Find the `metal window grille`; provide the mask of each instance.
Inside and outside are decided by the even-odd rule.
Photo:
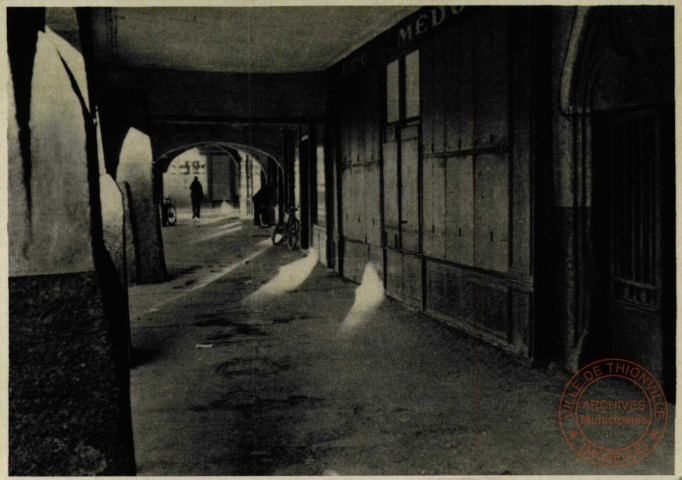
[[[660,154],[658,144],[659,126],[658,117],[653,113],[638,112],[614,116],[609,123],[611,198],[611,226],[611,289],[614,300],[656,308],[660,302],[659,274],[658,270],[659,230],[657,223],[659,219],[657,175]]]

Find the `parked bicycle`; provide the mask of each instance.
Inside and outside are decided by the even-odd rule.
[[[300,222],[296,217],[295,213],[298,208],[294,207],[289,207],[284,209],[284,215],[279,220],[273,231],[272,237],[272,241],[275,246],[281,245],[286,240],[289,248],[293,250],[297,246],[300,230]]]
[[[162,226],[172,226],[176,224],[177,220],[177,215],[176,208],[172,202],[171,203],[170,197],[166,197],[162,205]]]

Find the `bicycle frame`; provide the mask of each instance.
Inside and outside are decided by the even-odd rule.
[[[288,245],[291,249],[295,248],[298,238],[298,234],[300,229],[300,225],[299,221],[296,217],[295,213],[298,208],[294,207],[285,207],[283,210],[283,214],[273,231],[272,238],[273,245],[279,245],[286,240]]]

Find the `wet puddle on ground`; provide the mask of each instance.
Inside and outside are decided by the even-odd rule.
[[[247,358],[231,360],[223,362],[216,367],[216,373],[224,377],[231,378],[247,375],[250,376],[267,376],[276,374],[289,369],[288,365],[279,362],[275,362],[262,357]]]
[[[195,406],[190,409],[194,411],[207,411],[215,409],[222,410],[251,410],[255,409],[261,411],[276,409],[288,409],[298,407],[303,407],[308,408],[322,403],[325,399],[296,394],[277,396],[260,397],[253,392],[245,390],[238,390],[229,393],[206,405]]]

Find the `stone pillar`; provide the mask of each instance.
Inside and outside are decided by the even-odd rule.
[[[552,100],[555,107],[552,112],[553,168],[553,205],[552,214],[555,243],[552,249],[554,273],[554,288],[552,292],[554,303],[552,324],[548,327],[552,334],[554,356],[553,360],[573,370],[576,366],[574,349],[576,336],[575,273],[575,258],[573,258],[575,238],[574,232],[573,185],[573,142],[571,120],[558,109],[562,87],[561,83],[565,59],[565,50],[569,39],[575,13],[575,7],[559,8],[552,11]]]
[[[129,184],[126,182],[120,182],[119,187],[122,193],[124,216],[125,238],[125,253],[126,265],[127,281],[131,283],[137,283],[138,271],[136,261],[134,232],[131,217],[132,213],[131,208],[131,193]]]
[[[97,137],[97,152],[99,176],[99,184],[102,214],[103,238],[105,247],[110,254],[120,280],[127,294],[128,278],[126,260],[128,253],[128,234],[130,227],[126,222],[127,216],[123,194],[113,178],[106,171],[101,130],[98,114],[95,115],[97,127],[96,133]]]
[[[8,151],[9,219],[9,475],[131,475],[135,473],[129,391],[128,349],[129,341],[127,298],[115,264],[116,237],[122,241],[122,218],[116,206],[104,214],[101,209],[96,130],[90,113],[84,66],[79,52],[50,32],[37,31],[44,27],[30,18],[39,18],[42,12],[18,9],[8,13],[8,46],[10,65]],[[102,217],[108,218],[106,243]]]
[[[166,277],[166,272],[162,241],[160,211],[158,202],[154,197],[153,159],[150,138],[145,134],[134,128],[130,128],[121,147],[120,158],[116,176],[118,184],[128,183],[129,192],[128,201],[129,217],[133,232],[135,259],[128,259],[129,268],[134,264],[135,278],[136,283],[153,283],[163,281]]]
[[[128,241],[128,231],[129,227],[125,221],[127,217],[124,213],[124,198],[118,186],[111,176],[105,173],[100,175],[100,179],[99,183],[102,214],[103,236],[104,245],[111,257],[122,284],[127,289],[128,280],[126,260],[128,253],[127,245]]]
[[[554,260],[554,306],[555,360],[570,370],[577,370],[584,362],[584,356],[587,343],[592,341],[591,307],[593,303],[594,261],[591,240],[593,236],[591,219],[592,215],[588,128],[586,117],[572,113],[567,100],[570,96],[571,85],[577,68],[576,60],[582,39],[580,34],[582,30],[588,9],[584,7],[565,7],[552,9],[552,63],[553,113],[552,126],[554,181]]]
[[[248,174],[247,169],[249,169],[251,161],[250,156],[246,154],[242,154],[242,159],[240,163],[240,172],[239,176],[240,180],[239,194],[240,196],[239,203],[240,219],[246,219],[249,217],[248,208],[248,204],[250,200],[250,196],[252,193],[249,187]]]

